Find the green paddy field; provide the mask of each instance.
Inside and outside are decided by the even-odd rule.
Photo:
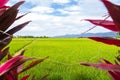
[[[35,80],[38,80],[43,76],[46,74],[50,74],[49,75],[47,78],[47,80],[110,80],[109,76],[108,76],[107,72],[99,70],[94,68],[83,66],[78,63],[83,62],[91,62],[95,63],[99,61],[99,59],[104,57],[104,58],[113,62],[115,58],[113,57],[117,56],[117,52],[119,49],[119,48],[115,46],[111,46],[101,43],[93,41],[89,39],[83,38],[14,38],[12,42],[11,42],[9,46],[11,46],[10,48],[10,52],[13,54],[24,47],[26,51],[25,52],[25,56],[40,58],[45,58],[43,57],[49,56],[49,58],[40,64],[35,67],[31,69],[27,72],[21,75],[30,74],[32,77],[32,75],[36,75],[37,79]],[[29,80],[31,80],[30,78]]]

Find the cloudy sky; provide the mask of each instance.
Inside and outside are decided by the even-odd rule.
[[[32,22],[23,29],[17,33],[15,34],[18,35],[27,35],[42,36],[46,35],[47,36],[53,36],[69,34],[80,34],[92,27],[94,26],[90,23],[82,20],[85,19],[104,19],[106,14],[107,16],[108,14],[105,7],[104,6],[100,1],[101,0],[26,0],[26,1],[20,8],[20,14],[18,15],[24,14],[28,12],[30,12],[29,14],[20,20],[16,22],[15,23],[13,26],[29,20],[32,20]],[[103,28],[99,27],[97,27],[90,31],[89,32],[95,33],[102,32],[106,32],[110,31]],[[21,1],[19,0],[10,0],[8,4],[6,5],[12,5],[16,3],[16,1]],[[112,3],[120,4],[120,1],[118,0],[108,0],[110,1],[114,2]]]

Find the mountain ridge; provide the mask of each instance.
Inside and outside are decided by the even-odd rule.
[[[97,37],[113,37],[117,36],[117,33],[113,32],[107,32],[103,33],[91,33],[79,34],[69,34],[57,36],[53,36],[56,38],[70,38],[83,37],[94,37],[92,36]]]

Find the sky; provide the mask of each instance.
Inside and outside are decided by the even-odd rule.
[[[104,16],[109,14],[108,13],[105,7],[101,1],[99,0],[25,0],[25,2],[19,9],[19,15],[21,15],[29,12],[31,12],[19,20],[15,22],[12,26],[14,27],[14,26],[19,24],[23,22],[25,22],[31,20],[32,22],[20,31],[15,34],[16,35],[21,35],[26,36],[24,35],[41,36],[50,36],[50,37],[62,35],[71,34],[80,34],[84,32],[90,28],[94,26],[90,23],[86,21],[83,20],[86,19],[103,19],[106,17]],[[110,31],[108,30],[100,27],[96,27],[90,31],[88,32],[91,33],[108,32]],[[19,0],[10,0],[8,4],[6,4],[11,6],[16,3],[18,3],[15,1],[21,1]],[[120,1],[118,0],[108,0],[116,4],[120,4]]]

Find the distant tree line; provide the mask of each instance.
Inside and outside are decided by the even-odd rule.
[[[50,38],[47,36],[14,36],[14,38]]]

